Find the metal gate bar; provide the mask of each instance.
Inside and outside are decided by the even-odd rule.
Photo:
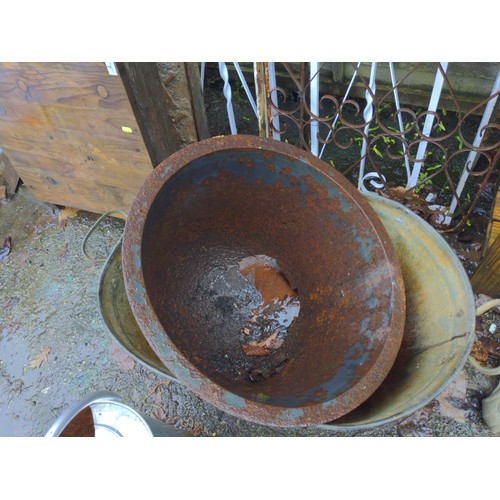
[[[500,69],[489,97],[467,113],[463,114],[447,76],[448,63],[438,63],[427,109],[421,112],[408,107],[401,107],[398,89],[422,64],[418,64],[397,82],[394,63],[388,63],[392,89],[380,96],[377,91],[377,63],[371,63],[369,79],[363,76],[360,63],[353,63],[354,71],[341,102],[333,95],[320,95],[320,75],[326,63],[298,63],[298,77],[289,63],[253,63],[256,94],[254,101],[239,63],[233,63],[258,121],[260,134],[278,140],[286,139],[288,132],[287,124],[280,125],[280,118],[295,125],[298,132],[297,145],[323,159],[330,147],[346,149],[360,143],[359,160],[346,167],[342,172],[348,176],[357,171],[357,185],[360,190],[376,190],[390,197],[395,194],[384,173],[391,164],[391,171],[407,179],[399,185],[398,200],[404,202],[402,190],[416,200],[420,197],[427,206],[422,215],[442,231],[457,230],[465,224],[499,163],[500,141],[495,139],[493,144],[485,144],[485,130],[490,129],[498,131],[500,126],[491,121],[500,91]],[[347,121],[342,111],[347,104],[359,110],[359,103],[349,96],[357,78],[364,87],[365,102],[362,123]],[[457,113],[457,122],[451,131],[435,134],[444,130],[438,111],[441,98],[445,86]],[[292,109],[279,105],[278,94],[283,103],[290,102],[288,92],[276,85],[276,64],[280,64],[288,74],[296,88],[295,95],[298,105]],[[219,63],[219,71],[224,83],[223,93],[226,100],[231,133],[237,134],[228,69],[225,63]],[[471,144],[464,138],[462,128],[465,120],[486,105],[476,136]],[[381,109],[391,104],[387,101],[389,94],[393,94],[395,128],[389,127],[381,117]],[[457,157],[468,152],[459,180],[454,181]],[[443,142],[455,136],[461,142],[460,151],[447,150]],[[320,117],[324,101],[330,103],[336,108],[332,116]],[[480,171],[473,171],[480,155],[488,165]],[[437,192],[432,192],[433,185],[440,178],[444,184]],[[383,155],[376,147],[381,140],[388,145]],[[356,135],[345,142],[340,136],[349,131]],[[472,175],[475,183],[466,191],[466,183]],[[396,155],[393,149],[399,144],[401,149]],[[455,162],[453,175],[451,169],[451,161]],[[418,123],[423,119],[424,123],[421,130]],[[437,158],[442,152],[441,164]]]

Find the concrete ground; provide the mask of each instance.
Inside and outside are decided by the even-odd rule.
[[[493,436],[481,416],[481,399],[489,395],[497,385],[498,377],[484,377],[468,364],[445,392],[423,409],[402,421],[360,432],[333,432],[311,428],[275,428],[253,424],[231,416],[206,403],[177,383],[171,382],[141,365],[125,353],[113,339],[100,317],[97,293],[98,281],[103,264],[87,260],[81,253],[81,242],[99,215],[81,211],[63,221],[58,220],[64,213],[57,207],[36,200],[23,185],[12,199],[0,201],[0,246],[6,237],[12,237],[11,253],[0,262],[0,436],[43,436],[62,411],[94,391],[109,390],[121,396],[127,404],[146,415],[169,423],[200,436]],[[113,247],[123,230],[123,221],[109,218],[89,241],[89,251],[104,257]]]

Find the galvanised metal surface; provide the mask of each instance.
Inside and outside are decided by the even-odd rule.
[[[185,437],[193,435],[180,430],[173,426],[141,414],[124,402],[121,397],[109,391],[99,391],[87,395],[84,399],[69,407],[56,419],[44,437],[95,437],[99,438],[120,437],[142,438],[147,437]]]
[[[377,213],[387,230],[398,256],[405,284],[406,300],[406,313],[405,330],[400,351],[387,377],[374,394],[356,409],[344,417],[317,427],[334,431],[345,430],[359,430],[374,427],[399,420],[422,408],[442,392],[461,370],[468,359],[474,339],[475,321],[474,297],[470,283],[461,263],[444,239],[425,221],[400,204],[373,194],[365,194],[368,200]]]
[[[347,414],[368,398],[388,374],[401,344],[405,314],[404,286],[397,257],[381,221],[359,192],[324,162],[293,146],[251,136],[235,136],[210,139],[185,148],[166,159],[149,176],[132,205],[125,227],[122,260],[125,286],[133,314],[149,344],[171,373],[201,398],[238,417],[270,426],[304,426],[327,422]],[[242,327],[248,319],[252,294],[243,286],[229,287],[229,270],[237,269],[242,259],[264,255],[275,260],[285,278],[300,300],[300,313],[289,327],[281,346],[266,356],[248,356],[242,348]]]
[[[144,337],[135,319],[129,304],[123,281],[122,262],[122,246],[121,238],[109,255],[100,275],[98,291],[99,311],[104,322],[115,341],[135,360],[156,373],[173,381],[177,381],[160,360]]]
[[[404,418],[423,407],[445,389],[463,367],[466,361],[474,339],[473,331],[475,320],[474,302],[470,283],[462,266],[443,238],[427,223],[400,204],[372,194],[365,194],[366,198],[381,220],[389,234],[398,256],[404,279],[407,315],[402,345],[395,362],[388,375],[374,394],[352,412],[333,422],[317,426],[323,430],[340,431],[372,428]],[[134,318],[126,297],[121,264],[121,242],[110,255],[101,276],[99,297],[104,320],[116,340],[125,347],[128,353],[141,361],[147,368],[171,378],[171,374],[164,366],[146,341]]]

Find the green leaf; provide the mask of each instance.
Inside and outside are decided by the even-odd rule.
[[[372,149],[372,151],[380,157],[383,158],[383,155],[382,154],[378,149],[376,145],[373,145],[371,149]]]
[[[438,169],[442,167],[442,165],[441,164],[431,167],[429,167],[426,169],[429,173],[429,171],[433,171]]]

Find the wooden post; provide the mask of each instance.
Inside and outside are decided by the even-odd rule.
[[[269,137],[269,127],[267,117],[267,91],[265,74],[264,63],[256,62],[254,65],[254,75],[256,94],[256,100],[258,112],[258,117],[259,135],[262,137]]]
[[[198,141],[210,138],[205,106],[201,85],[200,72],[197,63],[189,63],[185,63],[185,70],[191,97],[192,111],[197,133],[197,139]]]
[[[137,63],[132,62],[128,63],[116,63],[145,144],[153,166],[157,166],[167,157],[182,147],[182,139],[172,120],[168,110],[168,99],[161,80],[156,63],[143,62]]]
[[[471,284],[473,289],[476,294],[484,294],[494,298],[500,298],[500,235],[498,235],[491,246],[489,248],[482,262],[471,279]]]

